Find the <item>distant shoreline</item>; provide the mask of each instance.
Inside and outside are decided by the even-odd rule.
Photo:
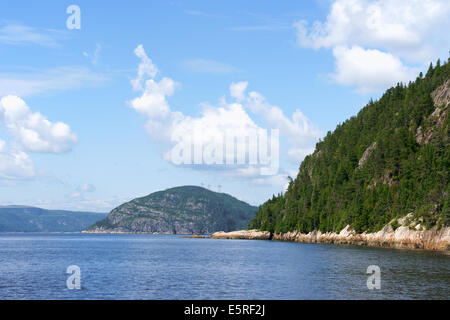
[[[198,238],[203,237],[208,237],[212,234],[200,234],[182,233],[160,232],[151,232],[131,231],[113,230],[109,229],[97,229],[93,230],[84,230],[79,232],[79,233],[88,234],[139,234],[160,235],[176,235],[194,237]]]

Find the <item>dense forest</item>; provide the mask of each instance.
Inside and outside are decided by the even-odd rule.
[[[333,133],[328,132],[325,138],[317,143],[314,153],[306,157],[300,166],[297,177],[291,180],[285,193],[274,196],[260,207],[249,227],[278,233],[296,230],[307,232],[314,230],[338,232],[348,224],[358,232],[375,232],[393,220],[394,229],[398,219],[410,213],[426,228],[448,226],[450,222],[449,181],[448,171],[450,158],[448,102],[450,87],[450,60],[442,65],[439,60],[434,67],[432,63],[424,77],[421,72],[416,80],[406,85],[401,83],[387,90],[379,100],[370,102],[355,116],[337,126]]]

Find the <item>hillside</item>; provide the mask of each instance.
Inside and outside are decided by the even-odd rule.
[[[246,227],[258,208],[256,208],[227,194],[214,192],[204,188],[193,186],[184,186],[156,192],[144,197],[138,198],[117,207],[103,220],[96,223],[85,231],[88,232],[134,232],[180,234],[205,234],[221,230],[228,231]]]
[[[280,233],[291,231],[306,233],[314,231],[323,232],[339,232],[347,226],[358,233],[379,231],[389,223],[394,231],[399,225],[398,219],[409,214],[406,225],[416,230],[439,229],[450,224],[449,182],[450,153],[449,139],[450,63],[441,65],[439,61],[434,68],[431,64],[425,76],[421,73],[417,79],[407,85],[400,84],[387,90],[378,101],[370,101],[358,114],[338,126],[316,145],[314,153],[306,157],[300,166],[297,177],[291,181],[285,194],[279,194],[263,204],[249,225],[249,229],[257,229]]]
[[[21,206],[0,206],[0,232],[79,232],[96,221],[105,217],[107,213],[82,212],[59,210],[48,210],[35,207]]]

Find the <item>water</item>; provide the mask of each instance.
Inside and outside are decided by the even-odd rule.
[[[450,256],[440,253],[348,246],[290,243],[270,241],[196,239],[165,235],[101,235],[79,234],[0,234],[0,299],[446,299],[450,298]],[[68,265],[78,265],[81,270],[82,290],[69,290],[66,286]],[[381,270],[381,290],[369,290],[366,283],[369,276],[366,272],[368,265],[378,265]]]

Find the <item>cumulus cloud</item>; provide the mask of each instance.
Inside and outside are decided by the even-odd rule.
[[[192,117],[182,115],[174,119],[170,127],[170,139],[172,144],[182,141],[188,136],[191,140],[192,145],[197,146],[205,146],[207,149],[206,153],[210,155],[210,159],[205,161],[213,162],[216,155],[218,160],[222,164],[228,163],[229,164],[234,162],[234,152],[223,152],[223,148],[226,141],[227,137],[243,137],[243,139],[236,140],[237,148],[245,150],[247,143],[244,137],[248,137],[262,128],[257,125],[249,116],[242,105],[235,103],[231,103],[216,107],[204,104],[200,117]],[[166,159],[170,158],[171,154],[167,152]]]
[[[417,65],[422,66],[439,57],[446,56],[450,43],[450,39],[446,33],[440,31],[449,29],[450,2],[446,0],[417,0],[407,1],[385,0],[334,0],[325,22],[316,21],[311,24],[304,20],[300,20],[295,24],[298,42],[302,46],[315,49],[323,48],[332,49],[336,62],[336,73],[332,76],[337,82],[342,84],[356,86],[360,92],[365,92],[383,89],[399,81],[411,80],[417,75]],[[376,72],[377,67],[382,69]]]
[[[240,101],[244,99],[244,94],[247,88],[249,82],[243,81],[240,82],[236,83],[233,82],[230,86],[230,93],[231,97],[236,99],[236,100]]]
[[[176,84],[172,79],[168,78],[163,78],[158,82],[152,79],[147,80],[145,83],[145,88],[142,95],[134,99],[130,103],[131,107],[138,112],[146,115],[150,118],[164,118],[169,114],[170,108],[166,98],[170,97],[173,94]]]
[[[186,115],[179,111],[172,110],[167,99],[174,93],[177,83],[173,80],[167,77],[157,80],[157,69],[145,53],[141,44],[136,48],[135,53],[141,60],[138,71],[137,78],[131,81],[133,88],[141,91],[141,95],[128,102],[129,106],[138,112],[147,116],[146,128],[152,137],[172,147],[183,139],[189,138],[192,145],[206,146],[207,152],[213,157],[222,157],[224,139],[230,135],[237,137],[247,137],[236,141],[236,148],[245,149],[250,143],[248,139],[256,132],[261,132],[264,128],[255,120],[260,118],[268,129],[279,129],[281,138],[287,140],[289,159],[298,164],[308,152],[312,152],[313,148],[321,133],[299,110],[295,111],[291,117],[287,117],[280,107],[271,105],[262,94],[255,91],[247,92],[248,83],[244,81],[231,84],[229,88],[229,99],[221,98],[217,107],[207,103],[201,104],[202,109],[199,116]],[[251,164],[244,166],[230,166],[214,167],[215,170],[222,170],[225,175],[253,179],[256,184],[264,180],[260,175],[258,166]],[[286,181],[286,175],[282,173],[276,178],[265,179],[268,183]],[[229,154],[224,154],[224,163],[230,163],[235,159],[229,159]],[[170,150],[164,154],[164,159],[169,160],[171,156]],[[199,169],[211,169],[211,166],[192,166]],[[141,70],[150,70],[153,72],[145,72]]]
[[[270,127],[279,128],[280,134],[285,136],[288,140],[290,147],[288,150],[288,154],[291,160],[295,162],[301,161],[305,156],[313,151],[315,143],[321,135],[320,130],[310,122],[310,120],[298,109],[294,112],[290,118],[285,115],[280,107],[271,105],[259,92],[251,91],[246,98],[246,107],[256,114],[260,114],[264,117],[265,121]]]
[[[146,75],[151,78],[154,78],[158,72],[158,70],[151,60],[146,54],[142,44],[140,44],[134,51],[135,54],[141,61],[138,68],[138,74],[137,78],[131,81],[134,90],[143,90],[142,84]]]
[[[382,52],[375,49],[366,49],[356,46],[351,48],[345,47],[337,47],[332,50],[336,60],[336,73],[332,76],[337,83],[345,85],[353,85],[358,84],[357,91],[364,94],[383,89],[393,85],[398,82],[407,82],[417,76],[421,69],[414,67],[406,67],[399,58],[389,53]]]
[[[69,126],[62,122],[58,122],[52,123],[44,116],[38,112],[32,112],[23,99],[16,96],[9,95],[0,99],[0,115],[5,126],[14,137],[16,142],[22,147],[24,151],[35,152],[40,152],[61,153],[69,150],[77,140],[76,134],[72,133]]]
[[[68,151],[77,142],[77,138],[68,125],[62,122],[51,122],[39,112],[33,112],[20,97],[9,95],[0,99],[0,127],[4,127],[12,141],[8,144],[3,140],[0,140],[0,177],[9,179],[18,178],[30,178],[36,175],[33,163],[27,152],[52,153],[60,153]]]

